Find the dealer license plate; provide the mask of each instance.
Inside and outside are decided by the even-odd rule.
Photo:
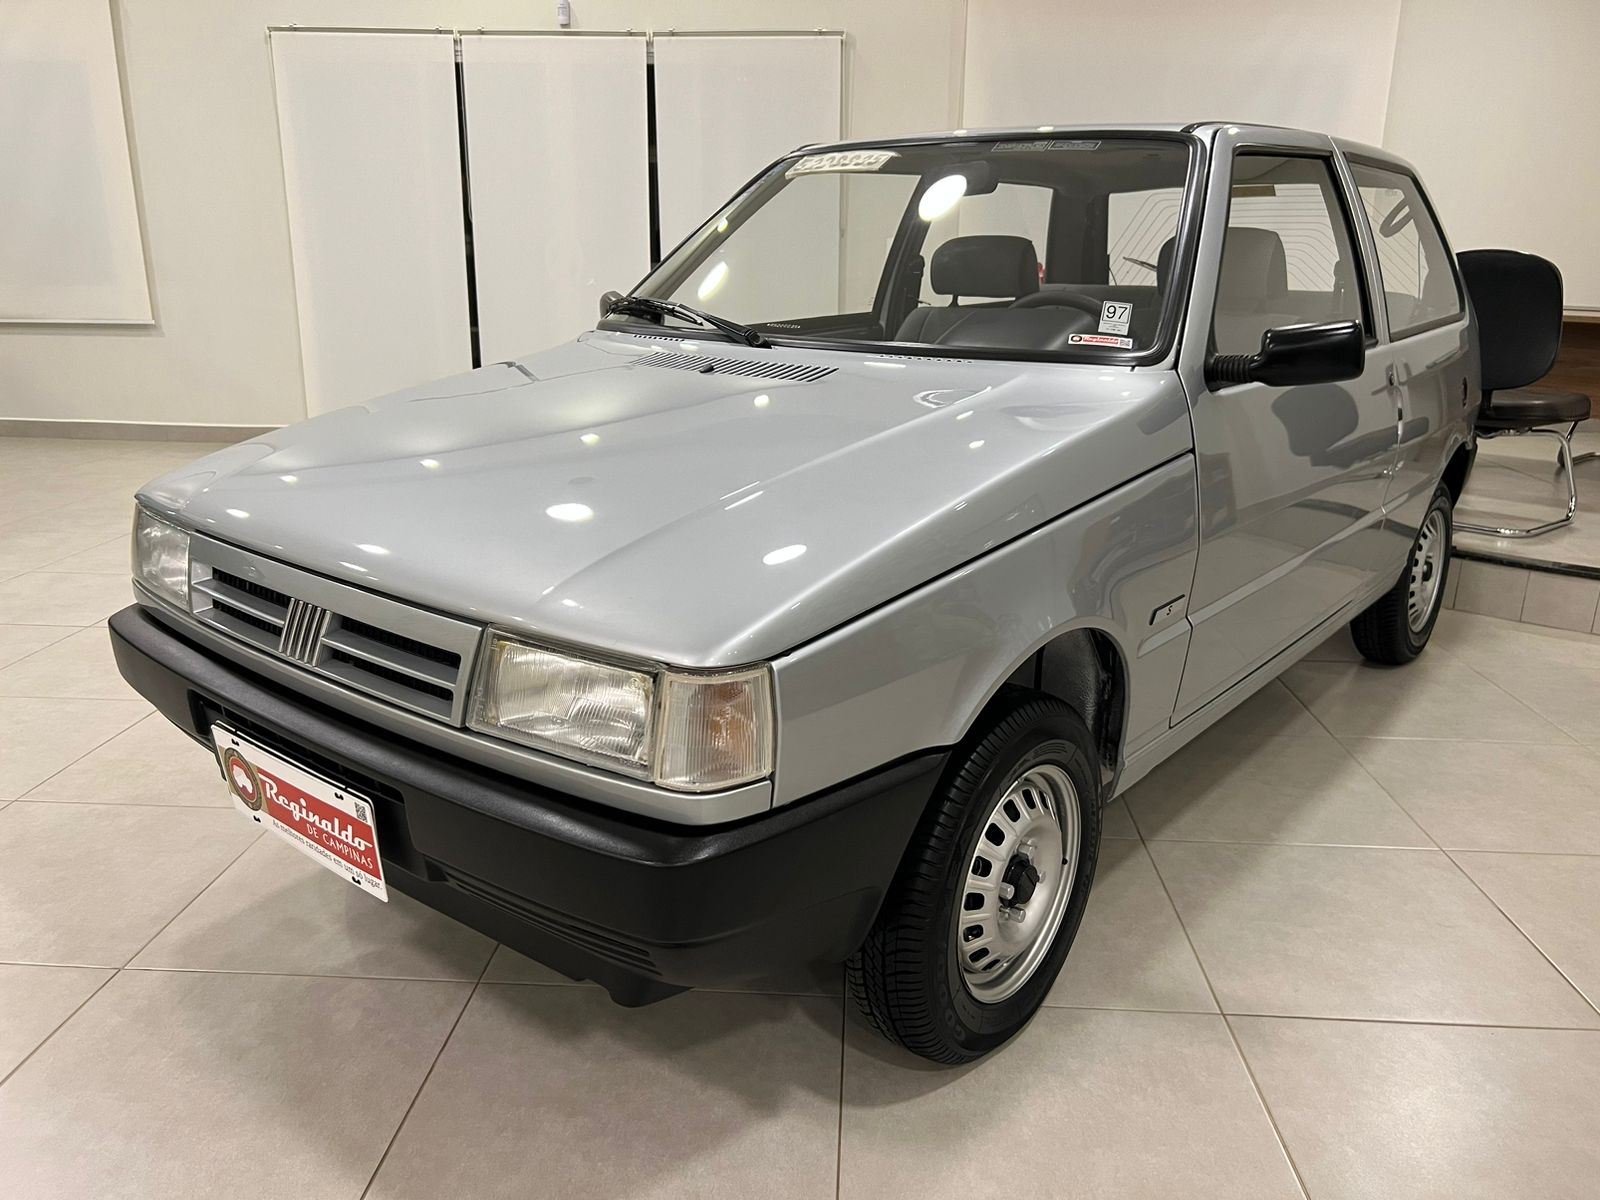
[[[220,724],[212,726],[212,733],[230,795],[236,808],[316,861],[382,901],[387,901],[371,801],[262,747]]]

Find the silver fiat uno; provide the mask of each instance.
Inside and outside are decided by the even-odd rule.
[[[238,809],[373,896],[404,892],[631,1006],[816,960],[846,961],[850,991],[876,1028],[922,1056],[953,1064],[989,1053],[1030,1020],[1064,963],[1087,905],[1107,803],[1343,624],[1370,660],[1404,664],[1427,646],[1450,565],[1451,513],[1471,466],[1478,379],[1476,335],[1455,262],[1412,168],[1385,152],[1294,129],[1209,125],[985,132],[803,149],[766,168],[628,294],[607,293],[596,329],[552,349],[330,413],[210,455],[140,490],[134,532],[135,603],[110,623],[120,669],[168,718],[215,754]]]

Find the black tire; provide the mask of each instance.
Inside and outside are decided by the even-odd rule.
[[[1416,658],[1426,646],[1443,605],[1451,560],[1451,543],[1453,535],[1452,497],[1441,483],[1419,525],[1417,535],[1400,576],[1393,587],[1351,622],[1351,634],[1360,653],[1368,660],[1382,665],[1402,665]],[[1437,575],[1431,610],[1419,627],[1413,628],[1410,613],[1412,589],[1418,586],[1422,546],[1435,513],[1442,522],[1442,554],[1433,572]]]
[[[996,1049],[1022,1029],[1038,1010],[1069,952],[1088,900],[1100,844],[1102,802],[1098,758],[1089,729],[1074,710],[1058,700],[1019,689],[1003,693],[982,725],[957,748],[917,830],[873,928],[846,968],[849,990],[862,1013],[886,1037],[934,1063],[955,1064],[972,1061]],[[965,894],[967,871],[988,817],[1012,781],[1041,765],[1063,770],[1076,793],[1079,836],[1078,861],[1063,915],[1047,951],[1014,995],[994,1003],[979,1002],[964,983],[955,943],[955,903]]]

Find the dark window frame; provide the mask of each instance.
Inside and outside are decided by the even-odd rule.
[[[1223,219],[1223,241],[1217,261],[1216,284],[1212,297],[1211,323],[1207,330],[1207,357],[1216,354],[1215,326],[1222,271],[1222,256],[1226,254],[1226,235],[1231,223],[1234,194],[1234,164],[1240,157],[1260,157],[1313,160],[1321,162],[1327,170],[1332,193],[1343,216],[1348,245],[1352,255],[1365,345],[1370,350],[1379,342],[1375,307],[1368,287],[1360,231],[1353,208],[1360,196],[1349,194],[1337,166],[1336,150],[1268,143],[1240,143],[1233,146],[1227,166],[1228,207]]]
[[[1377,252],[1379,233],[1372,226],[1363,202],[1360,210],[1373,244],[1374,270],[1379,282],[1389,342],[1394,343],[1462,321],[1467,313],[1466,296],[1455,255],[1427,191],[1414,171],[1398,164],[1358,154],[1345,154],[1345,160],[1350,169],[1351,180],[1359,201],[1361,182],[1356,176],[1357,169],[1376,171],[1410,182],[1421,202],[1423,210],[1439,240],[1450,274],[1456,297],[1456,312],[1397,330],[1390,324],[1387,300],[1387,289],[1383,274],[1381,258]]]
[[[1060,137],[1125,141],[1159,141],[1181,145],[1187,153],[1183,205],[1178,215],[1172,281],[1151,347],[1141,350],[1086,352],[1020,350],[904,343],[784,337],[766,327],[762,330],[773,346],[913,358],[1052,363],[1114,367],[1139,367],[1160,364],[1177,352],[1190,300],[1213,147],[1190,126],[1181,130],[1071,128],[1060,133]],[[740,203],[801,156],[838,149],[890,149],[951,143],[985,143],[1017,140],[1018,132],[1014,130],[956,137],[938,135],[809,146],[778,159],[753,176],[723,205],[663,256],[663,263],[681,251],[724,211]],[[914,195],[891,246],[874,311],[882,314],[894,256],[903,250],[918,197]],[[605,316],[595,327],[600,330],[638,335],[645,333],[635,319]],[[657,262],[626,294],[635,293],[663,264]],[[693,330],[687,336],[716,339],[720,336],[713,331]],[[686,331],[670,328],[664,332],[680,336]]]

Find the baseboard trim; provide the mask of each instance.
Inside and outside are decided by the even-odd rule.
[[[1451,549],[1454,558],[1537,572],[1600,580],[1600,568],[1586,564],[1564,563],[1552,559],[1530,558],[1473,549],[1469,550],[1456,546]]]
[[[75,419],[0,418],[0,437],[26,437],[201,442],[223,441],[233,443],[274,431],[281,426],[265,425],[220,425],[165,422],[141,422]]]

